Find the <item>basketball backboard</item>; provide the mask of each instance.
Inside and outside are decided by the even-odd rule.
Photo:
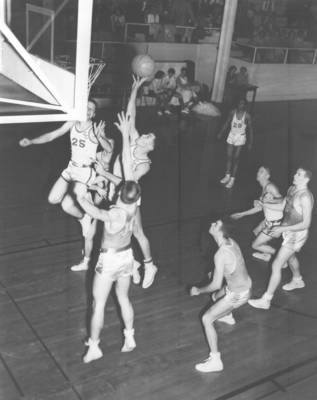
[[[88,93],[88,77],[93,0],[33,0],[13,2],[9,0],[0,0],[0,123],[39,122],[77,120],[84,120],[86,116]],[[67,63],[63,62],[67,58]]]

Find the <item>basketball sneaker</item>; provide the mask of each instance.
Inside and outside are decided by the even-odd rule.
[[[267,310],[270,308],[271,304],[271,300],[267,299],[264,294],[261,298],[257,299],[252,299],[248,300],[248,304],[255,308],[263,309]]]
[[[302,277],[298,278],[294,278],[288,283],[282,286],[282,289],[286,291],[291,291],[296,289],[300,289],[305,287],[305,283],[302,278]]]
[[[230,178],[230,174],[226,174],[220,181],[221,184],[227,184],[229,182]]]
[[[90,337],[86,343],[85,341],[85,345],[88,346],[88,349],[84,357],[83,358],[83,362],[86,363],[90,363],[90,362],[101,358],[103,355],[102,351],[99,346],[99,340],[95,341],[93,341]]]
[[[231,189],[234,185],[235,181],[235,178],[234,177],[230,177],[229,181],[228,182],[225,186],[227,189]]]
[[[157,268],[154,264],[150,263],[145,263],[144,270],[144,278],[142,284],[142,288],[145,289],[149,288],[152,284],[154,280],[155,276],[157,272]]]
[[[195,369],[200,372],[205,372],[203,373],[211,372],[215,372],[222,371],[223,369],[223,364],[221,358],[220,353],[210,353],[209,357],[204,361],[201,363],[195,365]]]
[[[129,329],[131,330],[125,329],[124,330],[124,344],[121,350],[121,352],[129,352],[133,351],[136,346],[136,343],[134,337],[134,329]]]
[[[77,264],[70,267],[71,271],[75,272],[82,271],[87,271],[89,267],[89,259],[85,257]]]
[[[132,279],[134,284],[139,284],[141,280],[140,274],[138,269],[141,265],[138,261],[134,260],[133,263]]]

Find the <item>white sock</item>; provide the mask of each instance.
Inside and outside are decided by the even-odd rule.
[[[216,358],[220,358],[221,354],[220,352],[210,352],[210,357]]]
[[[297,277],[293,277],[292,279],[295,281],[302,281],[303,279],[303,277],[301,276]]]

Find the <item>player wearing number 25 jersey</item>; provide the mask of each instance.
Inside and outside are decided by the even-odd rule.
[[[77,122],[75,123],[71,129],[70,137],[71,141],[71,159],[66,169],[65,168],[61,175],[66,181],[74,181],[83,183],[88,185],[95,179],[96,173],[92,167],[96,159],[96,154],[98,145],[98,141],[95,134],[93,124],[81,130]]]

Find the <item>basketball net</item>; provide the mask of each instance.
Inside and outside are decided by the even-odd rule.
[[[88,79],[88,94],[90,91],[92,86],[104,68],[106,64],[105,63],[102,59],[92,58],[90,58],[89,68]]]
[[[88,82],[88,95],[90,92],[91,88],[104,68],[106,64],[105,63],[102,59],[94,58],[91,57],[89,61]],[[71,71],[75,70],[70,56],[66,55],[62,55],[55,58],[55,60],[56,64],[67,70]]]

